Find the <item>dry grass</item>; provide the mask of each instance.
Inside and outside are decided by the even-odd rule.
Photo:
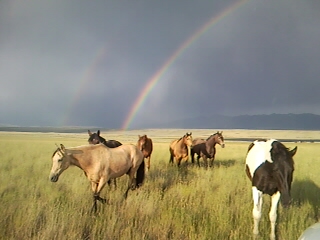
[[[63,143],[66,147],[87,144],[88,134],[76,134],[0,133],[0,178],[1,184],[0,188],[1,220],[0,239],[250,239],[252,227],[251,209],[252,205],[250,184],[244,173],[244,161],[248,143],[227,141],[224,149],[218,147],[214,169],[206,169],[183,165],[180,169],[168,164],[169,158],[168,143],[174,138],[182,136],[187,130],[147,130],[120,132],[101,132],[102,136],[128,143],[136,143],[137,135],[146,133],[154,141],[154,151],[151,161],[151,170],[147,174],[144,186],[139,190],[130,192],[127,201],[122,198],[127,182],[126,175],[118,180],[118,190],[106,187],[101,195],[109,198],[109,205],[99,205],[99,212],[97,216],[89,215],[92,199],[89,184],[82,171],[73,167],[64,172],[57,183],[51,183],[48,178],[51,165],[51,156],[56,147],[54,143]],[[320,192],[319,186],[320,182],[318,154],[318,143],[287,143],[288,148],[298,145],[298,151],[295,157],[296,168],[292,189],[293,205],[288,209],[279,208],[277,231],[279,239],[297,239],[305,228],[319,220]],[[302,139],[308,138],[315,139],[320,138],[319,132],[224,130],[225,139],[244,137]],[[261,239],[267,239],[269,232],[268,214],[270,199],[265,195],[261,231]],[[192,130],[194,137],[207,136],[216,131],[209,130]]]

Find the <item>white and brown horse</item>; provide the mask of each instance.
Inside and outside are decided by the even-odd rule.
[[[170,154],[170,158],[169,163],[173,163],[173,159],[175,158],[178,168],[180,165],[182,160],[187,162],[189,158],[189,152],[188,147],[192,147],[192,133],[190,132],[191,133],[186,133],[184,136],[179,139],[172,141],[169,148]]]
[[[287,148],[280,142],[274,139],[268,140],[257,140],[250,144],[248,150],[246,160],[246,173],[252,184],[253,208],[253,216],[254,222],[253,233],[256,237],[259,233],[259,223],[261,218],[262,208],[262,201],[263,203],[262,195],[267,194],[271,196],[271,208],[269,214],[269,218],[271,225],[270,239],[276,239],[275,227],[277,216],[277,209],[278,203],[281,197],[281,202],[284,207],[288,206],[290,203],[290,195],[291,185],[293,177],[294,165],[293,157],[296,153],[297,147],[291,150]]]
[[[97,208],[97,200],[103,203],[107,201],[99,196],[101,191],[107,182],[111,179],[117,178],[127,173],[129,177],[129,183],[126,191],[124,195],[126,199],[130,187],[132,190],[142,185],[145,176],[144,161],[144,157],[141,151],[134,145],[122,145],[116,148],[109,148],[102,144],[94,145],[88,145],[69,148],[66,148],[61,144],[53,154],[52,157],[52,166],[49,178],[51,182],[57,182],[62,172],[70,166],[76,166],[83,170],[86,176],[91,183],[91,187],[93,192],[93,205],[92,210],[96,212]]]

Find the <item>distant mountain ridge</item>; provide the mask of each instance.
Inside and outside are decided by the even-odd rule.
[[[264,130],[320,130],[320,115],[305,113],[303,114],[281,114],[259,115],[251,115],[229,116],[218,115],[206,116],[200,116],[173,121],[160,123],[161,124],[149,125],[144,127],[140,127],[140,129],[155,128],[200,129],[241,129]],[[117,130],[106,126],[100,127],[72,126],[68,127],[38,127],[34,126],[32,127],[6,126],[0,124],[0,131],[31,132],[49,132],[72,133],[81,133],[85,132],[89,129],[112,130]]]
[[[249,115],[231,116],[215,115],[204,117],[195,117],[166,123],[164,127],[174,128],[209,129],[251,129],[255,130],[259,129],[264,130],[320,130],[320,115],[306,113],[302,114],[281,114],[259,115]]]

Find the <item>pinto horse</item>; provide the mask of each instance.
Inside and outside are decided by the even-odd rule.
[[[293,157],[296,153],[297,147],[291,150],[287,148],[280,142],[274,139],[269,140],[257,140],[250,144],[248,150],[246,160],[246,174],[252,183],[253,209],[253,216],[254,222],[253,233],[256,237],[259,233],[259,222],[261,218],[262,208],[262,195],[267,194],[271,196],[271,208],[269,214],[269,218],[271,225],[270,239],[275,239],[275,227],[277,216],[277,207],[281,196],[281,202],[284,207],[287,207],[290,203],[290,195],[291,185],[293,177],[294,165]]]
[[[170,154],[170,158],[169,163],[173,163],[173,159],[175,158],[178,168],[180,165],[182,160],[186,161],[187,163],[189,156],[189,154],[188,147],[192,148],[192,133],[190,132],[191,133],[186,133],[184,136],[179,139],[172,141],[169,148]]]
[[[62,172],[70,166],[76,166],[83,170],[86,176],[91,183],[91,187],[93,192],[93,202],[92,211],[97,212],[97,201],[106,202],[106,199],[101,198],[100,194],[107,181],[111,179],[117,178],[127,173],[129,177],[129,183],[124,195],[125,199],[130,188],[134,189],[141,186],[144,180],[145,175],[144,164],[144,157],[141,151],[134,145],[122,145],[116,148],[109,148],[101,144],[95,145],[77,146],[79,147],[66,148],[61,144],[53,154],[52,157],[52,166],[49,178],[51,182],[57,182]]]
[[[102,143],[108,147],[110,148],[114,148],[119,146],[123,144],[118,141],[116,140],[108,140],[108,141],[104,138],[100,136],[100,130],[97,131],[97,133],[93,133],[89,130],[88,129],[89,138],[88,140],[89,144],[95,144]]]
[[[147,162],[146,166],[149,171],[150,168],[150,160],[153,149],[153,144],[152,139],[148,138],[147,135],[143,135],[143,136],[138,135],[138,139],[137,144],[138,147],[142,152],[144,156],[147,160]]]
[[[208,163],[207,159],[211,160],[209,161],[209,167],[213,166],[213,162],[215,157],[216,150],[214,145],[218,144],[223,148],[225,147],[223,135],[222,137],[222,130],[221,132],[217,131],[219,132],[213,134],[206,139],[208,140],[197,138],[193,140],[193,146],[191,150],[191,155],[192,163],[194,163],[194,155],[197,154],[197,163],[200,168],[200,164],[199,160],[201,156],[203,160],[206,168],[208,167]]]

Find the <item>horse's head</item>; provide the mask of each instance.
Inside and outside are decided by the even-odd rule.
[[[138,148],[142,151],[144,149],[147,142],[147,135],[143,135],[143,136],[138,135],[138,140],[137,144]]]
[[[52,158],[52,166],[49,178],[51,182],[57,182],[61,173],[69,167],[70,163],[67,158],[68,157],[64,145],[60,144],[60,148],[59,146],[56,151],[53,153]]]
[[[93,133],[89,130],[88,129],[89,138],[88,140],[89,144],[97,144],[105,142],[105,139],[104,138],[100,136],[100,130],[97,131],[97,133]]]
[[[274,171],[273,176],[277,183],[278,188],[281,194],[281,202],[284,207],[286,207],[290,204],[291,198],[290,193],[292,180],[293,178],[294,164],[293,157],[296,153],[297,147],[291,150],[289,150],[283,145],[280,142],[276,141],[272,143],[272,148],[270,152]]]
[[[222,149],[223,148],[225,147],[224,138],[222,134],[222,130],[220,133],[219,131],[215,134],[215,138],[217,139],[215,139],[218,144],[221,145]]]
[[[192,136],[192,132],[188,133],[188,132],[183,136],[183,140],[185,144],[189,147],[192,147],[192,143],[193,145],[192,140],[193,142]]]

